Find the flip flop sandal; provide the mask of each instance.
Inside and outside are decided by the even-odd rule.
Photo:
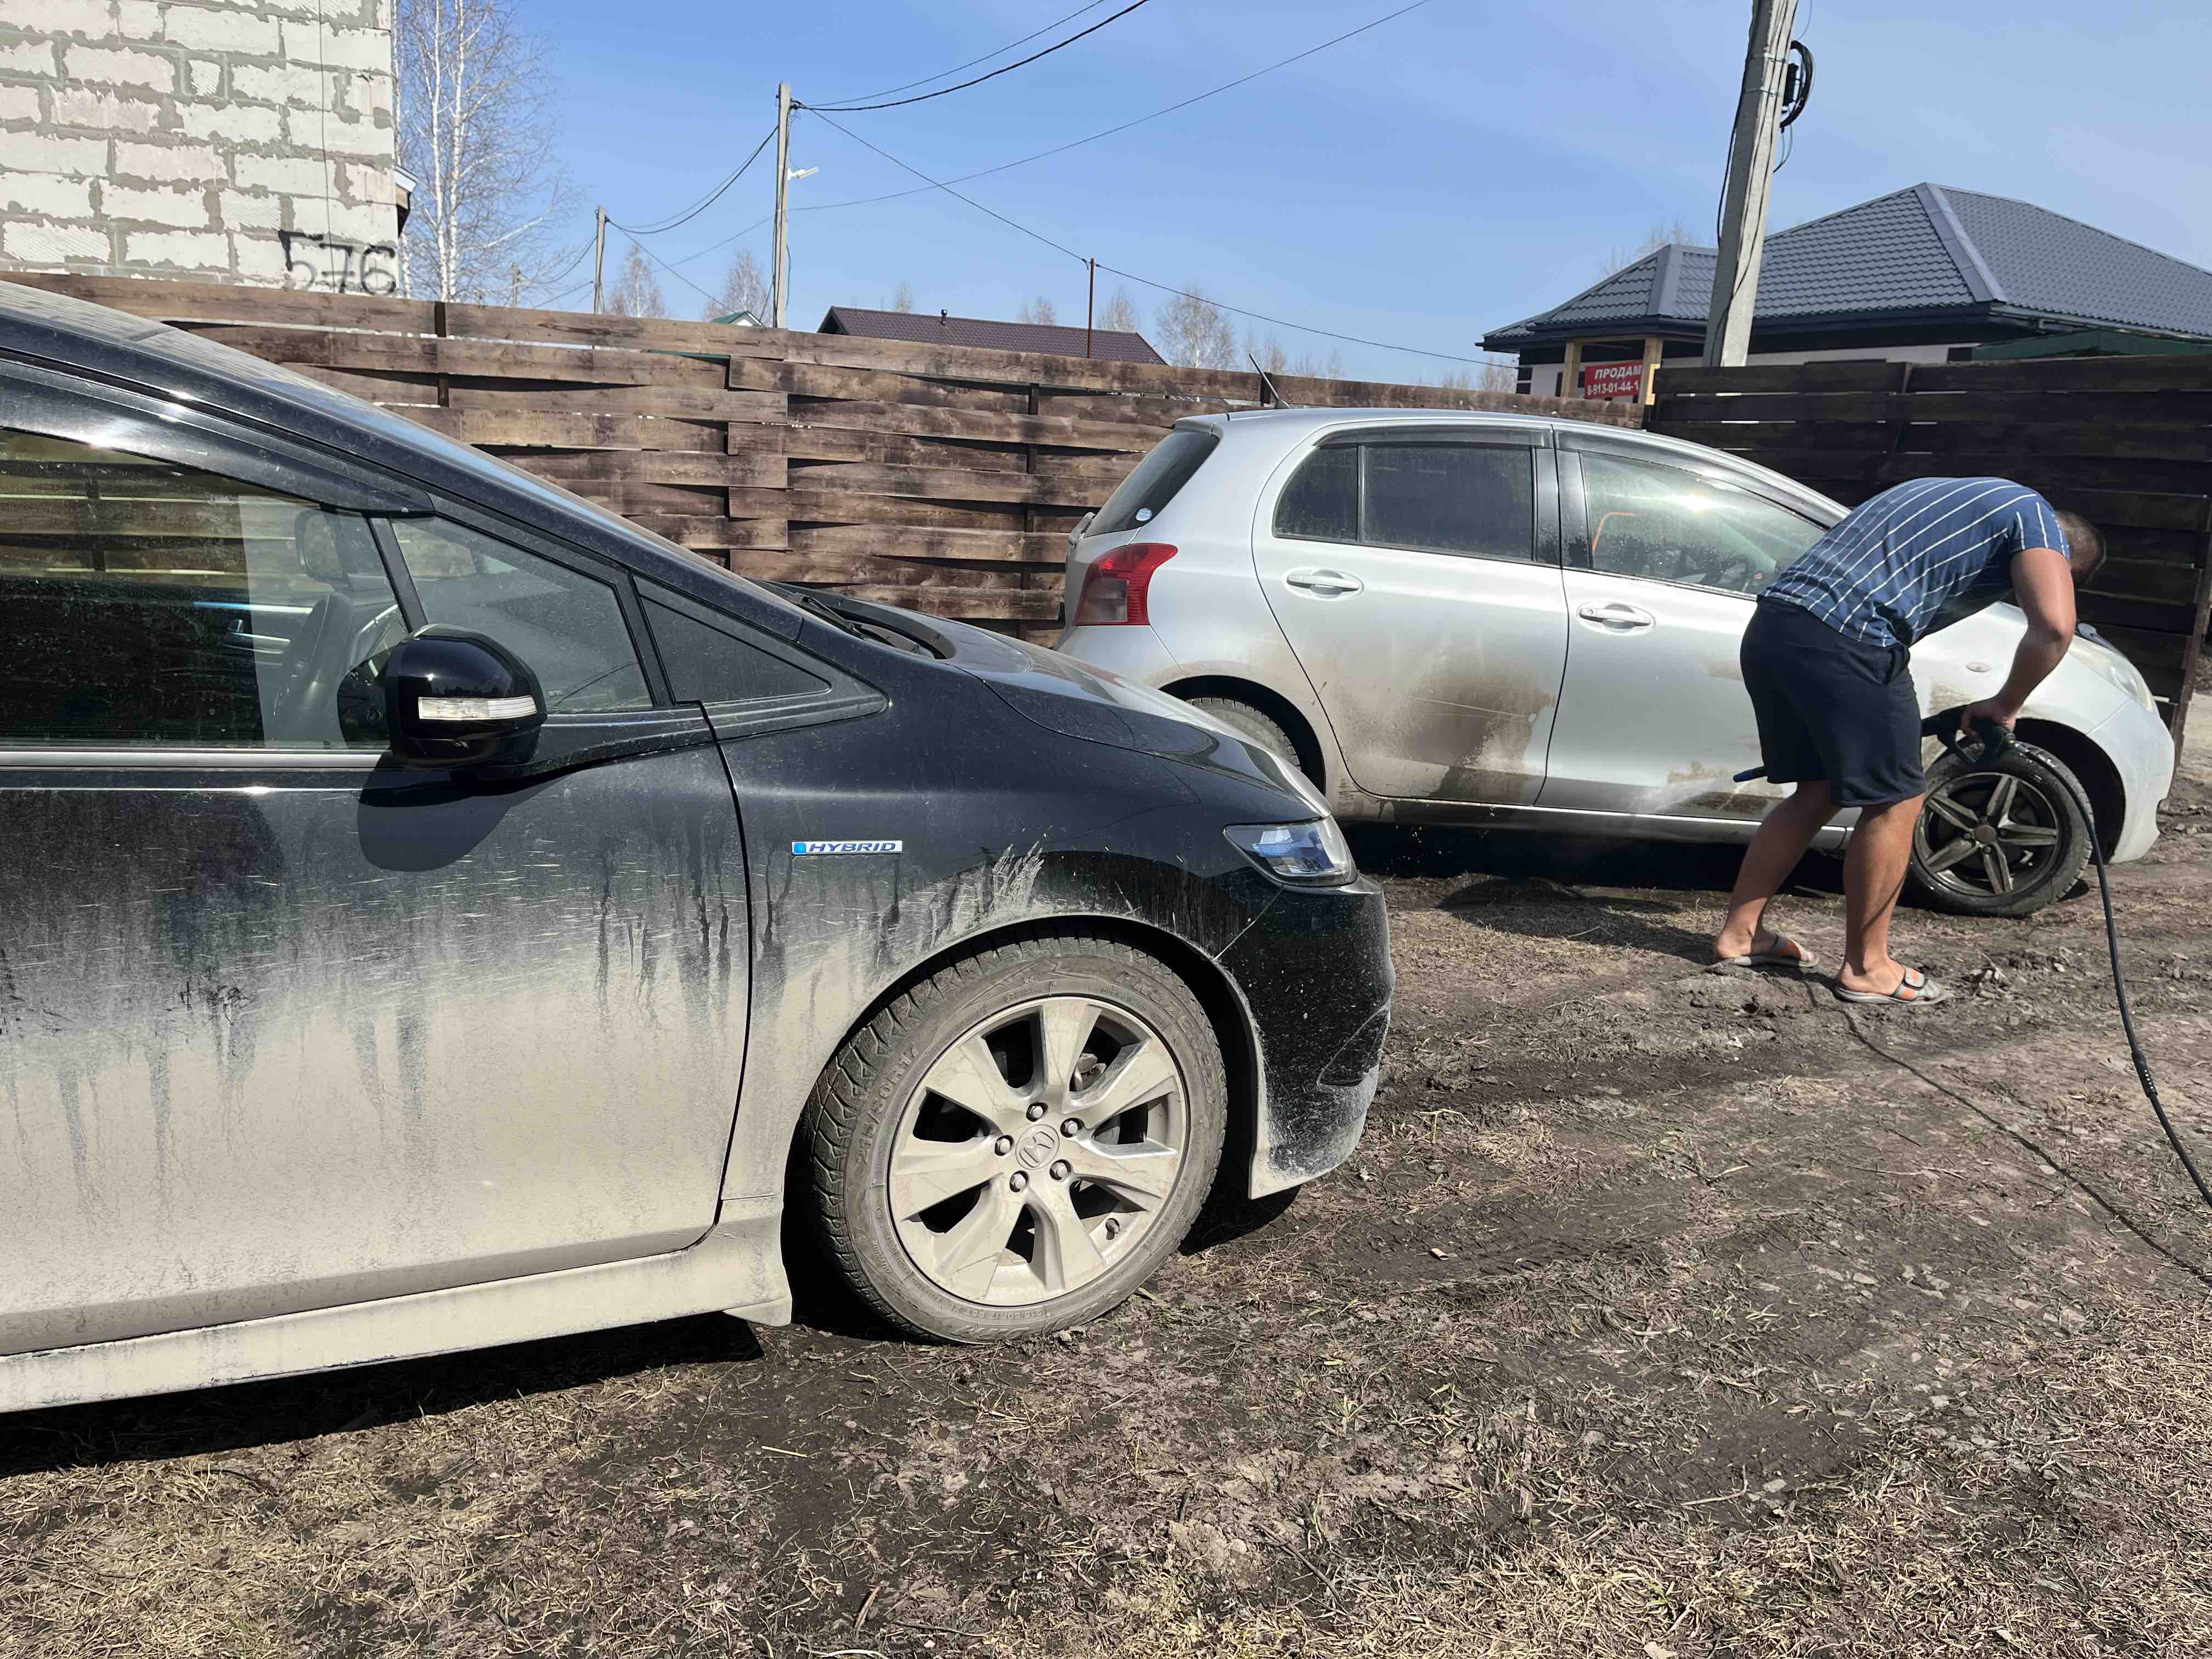
[[[1789,936],[1777,933],[1773,936],[1777,948],[1717,960],[1710,965],[1713,970],[1738,967],[1787,967],[1808,969],[1818,966],[1818,957]],[[1794,955],[1785,954],[1778,948],[1784,945],[1794,946],[1797,953]]]
[[[1834,995],[1841,1001],[1861,1004],[1893,1004],[1910,1007],[1936,1005],[1949,1000],[1954,994],[1949,988],[1917,970],[1907,969],[1898,988],[1887,994],[1846,990],[1839,984],[1834,988]]]

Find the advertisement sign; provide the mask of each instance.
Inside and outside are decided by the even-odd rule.
[[[1642,395],[1644,365],[1639,362],[1585,364],[1582,369],[1582,396],[1590,398],[1636,398]]]

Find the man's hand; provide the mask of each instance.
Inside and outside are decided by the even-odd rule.
[[[1960,722],[1962,728],[1971,732],[1976,722],[1983,720],[1994,721],[2009,731],[2014,727],[2019,714],[2018,708],[2008,708],[1999,698],[1990,698],[1968,705],[1961,711]]]

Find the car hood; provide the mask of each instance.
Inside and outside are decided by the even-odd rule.
[[[925,643],[957,669],[981,682],[1010,709],[1035,725],[1061,737],[1108,744],[1206,769],[1288,797],[1285,816],[1326,816],[1326,801],[1302,775],[1271,751],[1250,743],[1234,729],[1186,702],[1045,647],[953,621],[824,593],[817,595],[842,611],[895,629]]]

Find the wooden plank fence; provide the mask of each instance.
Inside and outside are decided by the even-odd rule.
[[[1892,483],[1919,477],[1995,474],[2027,483],[2097,524],[2107,539],[2107,565],[2081,599],[2081,615],[2137,663],[2179,736],[2212,605],[2212,356],[2172,356],[1925,364],[1868,362],[1660,369],[1648,428],[1746,456],[1853,506]]]
[[[708,324],[122,278],[15,276],[167,323],[308,374],[558,481],[710,560],[757,577],[799,581],[1036,634],[1052,630],[1061,605],[1066,530],[1095,507],[1177,418],[1263,404],[1259,375]],[[1281,375],[1273,379],[1285,402],[1314,405],[1496,409],[1637,425],[1636,405]]]

